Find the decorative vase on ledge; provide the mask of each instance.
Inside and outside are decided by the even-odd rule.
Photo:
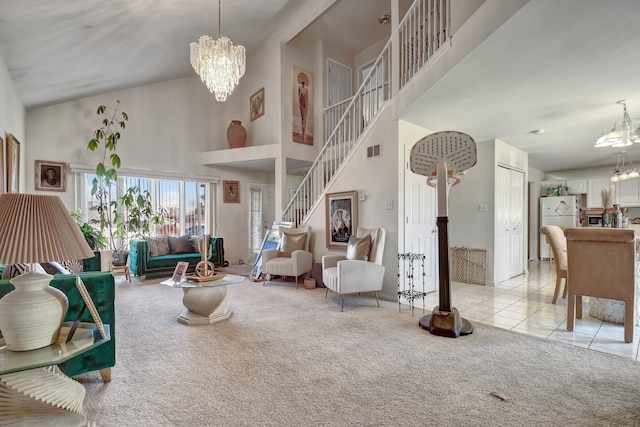
[[[227,138],[230,148],[240,148],[245,146],[247,137],[247,133],[245,129],[239,120],[232,120],[232,121],[227,130]]]

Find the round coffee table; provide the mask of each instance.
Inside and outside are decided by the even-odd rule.
[[[173,282],[171,279],[161,282],[162,284],[173,287],[179,287],[183,289],[183,303],[186,308],[177,318],[178,322],[189,325],[210,324],[218,322],[229,318],[232,313],[227,304],[227,285],[236,284],[241,283],[245,278],[241,276],[227,274],[219,278],[207,281],[193,281],[188,279],[178,283]]]

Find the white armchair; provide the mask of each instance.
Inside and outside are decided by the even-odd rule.
[[[293,228],[279,227],[280,241],[280,249],[267,249],[262,251],[262,268],[264,275],[263,286],[266,282],[268,275],[291,276],[295,277],[296,285],[298,289],[298,277],[311,271],[312,269],[312,254],[309,250],[311,235],[311,227]]]
[[[382,290],[385,268],[382,264],[386,232],[383,228],[369,229],[358,228],[355,236],[350,239],[346,255],[327,255],[322,257],[323,282],[327,289],[324,297],[328,296],[329,289],[342,295],[342,311],[344,311],[344,295],[352,293],[373,292],[379,308],[378,291]]]

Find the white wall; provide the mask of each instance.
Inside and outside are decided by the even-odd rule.
[[[194,76],[166,81],[36,109],[27,113],[27,138],[30,142],[25,153],[28,160],[26,186],[28,191],[34,191],[34,160],[57,161],[94,166],[98,161],[99,153],[86,150],[87,143],[92,136],[93,131],[101,125],[100,119],[95,113],[99,104],[114,106],[117,99],[121,100],[121,107],[130,117],[118,147],[118,152],[122,159],[122,168],[189,176],[209,176],[214,180],[239,180],[241,185],[241,204],[223,203],[221,190],[217,192],[217,211],[214,233],[224,238],[226,258],[230,261],[247,258],[249,247],[248,224],[249,199],[248,182],[269,182],[272,176],[262,171],[201,167],[198,153],[227,148],[226,129],[231,119],[236,118],[241,99],[239,94],[234,94],[223,103],[217,102],[198,77]],[[69,209],[74,210],[74,188],[68,179],[67,191],[59,194]]]
[[[450,247],[459,246],[465,246],[470,248],[487,249],[488,253],[487,264],[487,279],[493,279],[494,239],[494,220],[495,212],[494,208],[495,198],[495,155],[496,149],[494,140],[477,142],[477,162],[475,166],[467,171],[461,177],[461,181],[457,186],[451,187],[449,194],[449,241]],[[481,212],[478,206],[487,204],[489,211]]]
[[[396,300],[397,294],[398,202],[398,175],[397,171],[398,155],[398,128],[390,108],[386,108],[381,111],[379,119],[366,129],[362,142],[354,149],[345,162],[345,166],[327,189],[328,193],[356,190],[367,197],[366,201],[358,203],[358,227],[373,228],[381,227],[386,230],[386,240],[383,261],[385,273],[383,289],[381,293],[383,297]],[[326,217],[324,200],[322,200],[310,214],[308,224],[312,226],[314,237],[312,244],[312,250],[314,254],[314,262],[320,262],[323,255],[342,252],[326,249]],[[382,157],[366,159],[366,146],[381,144]],[[393,200],[393,209],[385,210],[385,200]]]
[[[21,192],[25,192],[25,177],[27,173],[25,169],[26,160],[25,151],[29,144],[29,140],[25,136],[25,110],[19,97],[12,80],[1,56],[0,57],[0,137],[5,143],[0,145],[0,172],[4,173],[6,169],[6,163],[4,159],[5,154],[6,134],[11,133],[20,143],[21,152],[20,159],[20,179],[19,188]],[[3,182],[1,177],[0,182]]]
[[[528,171],[529,187],[529,260],[538,260],[539,256],[539,233],[538,231],[540,227],[539,220],[539,202],[541,194],[541,188],[539,183],[543,180],[544,176],[543,172],[533,168],[529,167]]]

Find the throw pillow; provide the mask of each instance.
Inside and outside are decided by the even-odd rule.
[[[305,249],[307,233],[298,233],[288,232],[284,230],[282,232],[281,251],[286,257],[286,255],[290,256],[291,253],[297,250],[303,250]]]
[[[2,273],[2,279],[10,279],[18,276],[25,273],[28,273],[30,270],[29,264],[14,264],[6,266]]]
[[[346,258],[350,260],[361,260],[368,261],[370,251],[371,241],[371,235],[368,234],[364,237],[359,238],[353,235],[350,238],[348,242],[347,249]]]
[[[168,241],[170,253],[174,254],[187,253],[193,253],[193,247],[191,243],[191,235],[184,235],[178,237],[172,236],[168,236]]]
[[[150,257],[162,256],[163,255],[168,255],[170,252],[168,241],[168,235],[162,235],[154,237],[147,237],[143,238],[147,241],[150,249]]]
[[[212,241],[211,240],[211,235],[209,234],[205,234],[203,235],[193,236],[191,239],[192,250],[191,252],[199,253],[203,253],[204,248],[202,243],[203,241],[208,242]],[[206,248],[209,255],[211,254],[211,250],[210,246]]]

